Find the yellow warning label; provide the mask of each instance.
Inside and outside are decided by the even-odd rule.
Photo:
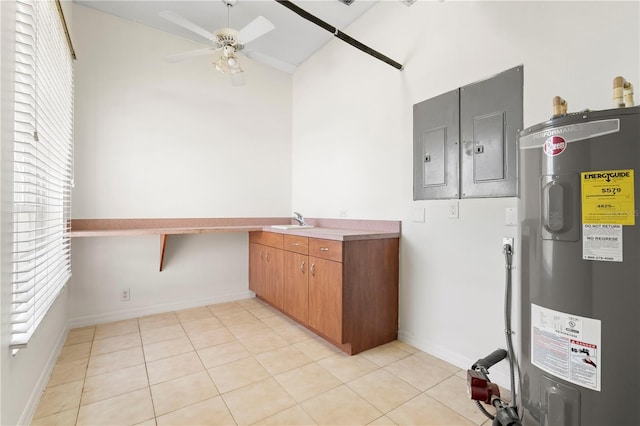
[[[634,170],[608,170],[606,171],[590,171],[581,173],[582,202],[582,224],[604,224],[635,225],[634,180]]]

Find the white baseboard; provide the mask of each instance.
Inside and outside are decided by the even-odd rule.
[[[31,424],[34,415],[36,411],[42,395],[48,383],[59,356],[63,348],[70,328],[68,322],[67,322],[59,334],[54,350],[50,353],[46,363],[31,394],[19,420],[18,425],[27,425]]]
[[[466,356],[449,350],[426,340],[421,339],[410,333],[404,332],[401,329],[398,333],[398,339],[414,347],[452,364],[464,370],[469,369],[477,359]],[[510,390],[510,379],[507,368],[507,374],[497,368],[491,371],[491,381],[506,389]]]
[[[69,319],[68,324],[70,329],[81,327],[88,326],[141,317],[149,315],[182,310],[214,304],[229,302],[254,297],[254,293],[248,290],[245,290],[240,292],[200,299],[195,299],[171,303],[148,306],[126,310],[121,310],[104,313],[73,318]]]

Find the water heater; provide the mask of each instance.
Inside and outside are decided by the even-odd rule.
[[[637,203],[640,199],[640,106],[564,115],[523,130],[519,139],[521,251],[521,300],[520,413],[523,425],[640,425],[640,235]]]

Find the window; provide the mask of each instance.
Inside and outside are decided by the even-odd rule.
[[[15,130],[13,168],[13,254],[11,322],[11,347],[15,350],[25,346],[71,275],[70,258],[70,242],[67,234],[69,221],[72,166],[73,102],[73,60],[58,1],[18,0],[16,4],[15,80]]]

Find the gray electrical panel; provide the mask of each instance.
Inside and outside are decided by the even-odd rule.
[[[414,199],[440,199],[459,198],[459,173],[458,169],[459,157],[459,91],[457,89],[431,99],[414,105]]]
[[[486,80],[471,84],[414,105],[414,200],[487,197],[517,196],[516,138],[523,124],[522,106],[523,92],[523,67],[519,66]]]
[[[516,67],[489,79],[460,88],[460,133],[462,142],[461,151],[461,198],[517,196],[517,151],[516,142],[518,134],[523,127],[523,76],[522,67]]]

